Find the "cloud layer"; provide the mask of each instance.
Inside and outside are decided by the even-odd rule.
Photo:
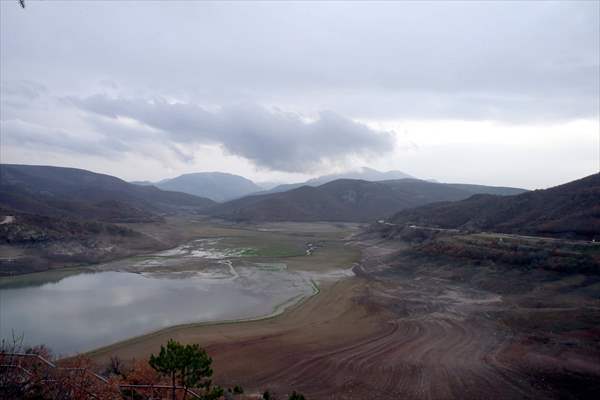
[[[185,102],[220,105],[242,102],[276,106],[311,113],[327,108],[353,119],[421,119],[425,118],[488,119],[519,122],[597,117],[600,104],[600,4],[596,2],[483,2],[295,3],[188,3],[184,4],[89,2],[67,4],[33,3],[26,11],[2,1],[2,68],[10,80],[36,80],[55,91],[88,96],[97,89],[118,90],[126,97],[171,97]]]
[[[169,140],[182,144],[219,144],[226,152],[251,160],[255,165],[275,170],[293,172],[309,171],[325,162],[336,162],[350,156],[365,156],[380,155],[394,150],[394,135],[389,132],[379,132],[329,111],[321,112],[315,120],[308,120],[301,115],[276,109],[272,110],[252,104],[247,104],[223,107],[215,111],[209,111],[195,104],[183,103],[170,103],[161,98],[152,100],[113,98],[102,95],[95,95],[84,98],[68,98],[67,101],[85,111],[113,119],[127,118],[163,132]]]
[[[328,173],[327,168],[365,164],[377,168],[402,169],[416,176],[433,177],[455,171],[455,180],[468,181],[484,172],[493,184],[510,152],[474,169],[468,157],[475,144],[486,154],[493,142],[503,142],[504,130],[521,133],[533,149],[541,149],[549,140],[541,126],[562,126],[560,144],[585,133],[585,148],[598,149],[596,131],[600,118],[600,2],[594,1],[544,2],[330,2],[314,3],[268,2],[31,2],[24,11],[16,2],[0,2],[0,118],[3,161],[51,160],[55,165],[66,159],[74,166],[86,168],[92,160],[106,172],[143,179],[161,179],[167,174],[219,169],[269,180],[278,175],[299,176],[282,172]],[[500,126],[502,130],[465,130],[458,135],[465,144],[465,154],[436,153],[436,157],[420,163],[432,142],[458,142],[450,137],[453,123]],[[516,168],[523,171],[529,187],[551,175],[559,182],[567,178],[561,166],[540,156],[536,162],[521,158]],[[589,152],[565,150],[559,159],[578,168],[583,176],[598,169]],[[399,132],[417,146],[393,145],[401,140],[390,131]],[[541,173],[530,167],[538,162],[551,169]],[[408,129],[416,123],[423,128],[417,131]],[[138,168],[141,161],[153,167]]]

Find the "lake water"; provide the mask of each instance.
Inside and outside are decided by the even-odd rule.
[[[147,265],[143,272],[115,271],[111,270],[80,274],[64,277],[64,272],[45,273],[44,280],[31,285],[23,284],[22,279],[15,279],[15,285],[4,282],[0,292],[0,336],[11,339],[12,333],[23,334],[27,345],[44,343],[57,354],[67,355],[92,349],[162,328],[185,323],[252,318],[271,314],[278,308],[312,294],[314,289],[308,277],[287,271],[284,264],[254,264],[246,262],[234,268],[230,260],[223,260],[204,270],[171,270],[163,265],[175,265],[172,252],[162,254],[164,261],[159,257],[138,261],[136,265]],[[153,273],[154,266],[163,267]]]

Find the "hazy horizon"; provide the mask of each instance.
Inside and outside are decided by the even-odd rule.
[[[295,182],[364,166],[382,171],[399,170],[422,179],[544,189],[600,171],[600,2],[321,3],[233,3],[27,2],[24,10],[15,2],[1,2],[1,117],[1,162],[75,167],[112,175],[127,180],[159,180],[191,172],[220,171],[244,176],[255,181]]]

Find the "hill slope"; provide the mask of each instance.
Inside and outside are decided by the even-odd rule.
[[[195,211],[204,209],[215,204],[213,201],[183,193],[164,191],[152,186],[141,186],[128,183],[115,177],[79,169],[43,166],[0,164],[0,207],[17,212],[55,217],[67,217],[116,222],[126,222],[152,220],[157,214],[170,213],[181,211]]]
[[[550,235],[589,238],[600,238],[600,174],[595,174],[584,178],[545,190],[537,190],[510,197],[505,197],[490,195],[476,195],[460,202],[432,204],[410,210],[400,211],[391,218],[390,222],[399,225],[411,224],[434,227],[473,230],[483,230],[508,233]]]
[[[207,198],[219,202],[225,201],[241,197],[262,190],[262,188],[250,180],[241,176],[219,172],[204,172],[198,173],[185,174],[172,179],[162,181],[155,184],[160,189],[176,191]]]
[[[322,176],[303,182],[291,184],[281,184],[259,194],[282,192],[292,190],[304,186],[311,186],[316,187],[340,179],[348,179],[369,181],[374,182],[378,181],[404,179],[413,179],[415,178],[401,171],[389,171],[383,172],[362,166],[359,170],[336,174],[331,174]]]
[[[520,194],[528,191],[525,189],[509,187],[491,186],[468,184],[447,183],[447,185],[460,189],[464,190],[472,194],[488,194],[504,196],[510,196]]]
[[[438,201],[452,201],[464,199],[472,195],[471,191],[450,185],[435,183],[413,179],[405,179],[376,182],[369,182],[362,180],[340,179],[317,187],[305,186],[284,192],[250,196],[215,206],[207,211],[212,215],[228,219],[243,221],[351,221],[363,222],[385,217],[398,210]]]

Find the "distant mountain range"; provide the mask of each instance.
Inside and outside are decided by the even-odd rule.
[[[453,201],[465,199],[476,193],[514,194],[523,192],[523,189],[493,187],[477,185],[443,184],[413,179],[404,179],[375,182],[351,179],[340,179],[315,187],[307,185],[284,192],[278,192],[249,196],[211,207],[207,212],[213,216],[240,221],[349,221],[364,222],[388,216],[400,210],[439,201]]]
[[[186,174],[170,179],[163,180],[152,184],[161,189],[181,192],[203,197],[205,197],[217,202],[221,202],[245,196],[262,190],[262,188],[250,180],[240,176],[227,173],[217,172],[202,172]]]
[[[208,173],[188,174],[158,183],[161,188],[150,185],[132,184],[111,176],[78,169],[56,167],[0,164],[0,207],[7,212],[23,213],[57,218],[62,217],[105,222],[140,222],[158,220],[162,214],[187,212],[200,213],[227,219],[245,221],[316,221],[320,220],[339,221],[368,221],[389,216],[397,211],[434,202],[463,200],[476,193],[511,195],[525,191],[521,189],[459,184],[443,184],[408,178],[373,182],[354,179],[339,179],[316,186],[319,181],[327,181],[338,175],[331,175],[308,181],[312,184],[282,192],[277,192],[246,196],[219,204],[212,200],[175,190],[184,190],[197,193],[210,193],[213,197],[222,198],[242,196],[244,192],[254,191],[258,186],[243,177],[221,173]],[[363,169],[356,174],[374,179],[386,176],[406,176],[398,170],[384,173],[373,170]]]
[[[344,173],[327,175],[312,179],[301,183],[272,185],[272,189],[264,190],[263,186],[259,185],[244,177],[232,174],[219,172],[204,172],[185,174],[171,179],[167,179],[156,182],[144,181],[134,181],[130,183],[141,185],[153,185],[161,189],[177,191],[211,199],[217,202],[223,202],[254,194],[263,194],[288,191],[303,186],[318,186],[339,179],[359,179],[369,181],[377,181],[408,178],[413,177],[400,171],[382,172],[365,167],[358,170]]]
[[[476,195],[462,201],[438,203],[399,212],[392,217],[388,222],[401,226],[413,224],[422,226],[471,230],[540,235],[549,235],[600,239],[600,174],[595,174],[587,177],[548,189],[531,191],[514,196],[504,197],[492,195]]]
[[[113,222],[128,222],[151,221],[161,214],[185,211],[197,211],[205,209],[215,204],[212,200],[179,192],[162,190],[152,186],[143,186],[131,184],[115,177],[79,169],[43,166],[0,164],[0,207],[5,210],[52,217],[66,217]]]
[[[343,173],[326,175],[308,180],[304,182],[291,184],[282,184],[260,193],[261,194],[283,192],[298,188],[304,186],[311,186],[315,187],[340,179],[351,179],[375,182],[377,181],[392,180],[410,178],[414,179],[415,178],[401,171],[392,171],[382,172],[366,167],[359,168],[360,169]]]

